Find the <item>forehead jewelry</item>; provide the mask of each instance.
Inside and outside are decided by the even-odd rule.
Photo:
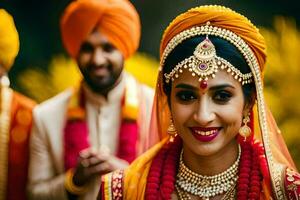
[[[183,73],[183,70],[188,70],[195,78],[196,74],[200,83],[200,87],[204,90],[207,86],[207,80],[210,78],[214,78],[216,73],[220,69],[225,70],[233,76],[237,80],[243,85],[252,82],[252,72],[244,74],[226,60],[216,55],[216,51],[215,47],[209,39],[207,35],[206,38],[202,42],[197,45],[193,53],[193,55],[187,58],[180,62],[174,67],[170,73],[164,73],[166,83],[170,83],[170,80],[174,81],[174,79],[179,77],[179,74]]]

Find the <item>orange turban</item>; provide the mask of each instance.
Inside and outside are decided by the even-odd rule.
[[[131,56],[137,49],[139,44],[141,28],[139,16],[133,5],[127,0],[78,0],[71,3],[65,10],[61,20],[61,31],[63,43],[67,51],[72,57],[76,57],[80,49],[81,44],[86,38],[95,28],[105,35],[112,44],[123,53],[125,59]]]
[[[19,49],[19,38],[18,33],[15,26],[14,21],[11,15],[7,13],[4,9],[0,9],[0,65],[2,65],[8,71],[13,64],[16,56],[17,56]]]
[[[161,42],[160,51],[161,56],[168,43],[174,36],[181,32],[194,26],[205,25],[209,20],[210,25],[218,27],[229,30],[233,32],[239,36],[247,43],[254,53],[257,59],[260,66],[261,71],[263,71],[266,59],[266,46],[265,41],[262,35],[260,34],[258,29],[245,17],[228,8],[221,6],[203,6],[194,8],[180,15],[173,20],[165,31]]]

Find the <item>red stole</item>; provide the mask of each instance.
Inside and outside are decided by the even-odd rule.
[[[35,104],[34,102],[23,96],[13,91],[12,95],[10,115],[10,122],[8,143],[7,150],[7,166],[3,166],[7,168],[6,195],[5,199],[10,200],[26,200],[26,186],[28,173],[29,151],[29,139],[32,123],[32,110]]]
[[[69,106],[67,112],[67,122],[64,131],[64,162],[65,170],[69,169],[76,166],[77,158],[80,151],[89,147],[90,147],[88,126],[86,121],[85,104],[85,99],[82,88],[75,91],[71,98],[69,102]],[[137,120],[138,112],[138,108],[137,87],[133,87],[132,82],[130,84],[126,83],[125,91],[123,97],[121,104],[122,104],[121,121],[119,136],[118,147],[116,156],[120,158],[125,160],[130,163],[136,158],[137,154],[138,127]]]

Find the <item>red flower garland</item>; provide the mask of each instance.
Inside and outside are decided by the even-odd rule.
[[[65,170],[69,169],[76,166],[78,154],[82,150],[90,147],[89,134],[88,125],[86,121],[85,100],[84,92],[82,88],[74,93],[70,100],[70,106],[67,111],[67,119],[66,124],[64,130],[64,160]],[[119,132],[119,139],[117,153],[117,157],[125,160],[130,163],[136,158],[137,154],[137,145],[139,129],[138,123],[134,114],[137,114],[137,111],[131,111],[136,108],[126,104],[125,96],[123,96],[122,102],[122,112],[126,108],[127,114],[122,113],[121,122]],[[127,94],[125,91],[125,95]]]
[[[163,162],[165,158],[168,149],[167,147],[163,147],[153,160],[151,165],[147,180],[147,185],[145,193],[145,199],[150,200],[156,200],[159,195],[158,196],[159,187],[160,189],[161,176],[161,172],[163,168]]]
[[[239,177],[237,183],[237,199],[242,200],[247,200],[248,194],[251,170],[252,160],[252,150],[251,146],[249,142],[245,142],[241,144],[242,154],[241,153],[240,166],[238,175]]]
[[[153,160],[150,169],[147,180],[145,195],[145,200],[157,200],[157,198],[162,199],[171,199],[171,195],[174,190],[175,183],[175,179],[178,167],[179,161],[179,156],[181,148],[181,139],[177,136],[173,142],[168,144],[163,147]]]
[[[250,185],[250,189],[248,199],[258,199],[260,198],[260,194],[262,187],[261,183],[262,177],[261,170],[260,172],[259,151],[259,146],[255,144],[252,145],[253,150],[252,155],[252,165]]]
[[[119,134],[119,140],[117,153],[117,157],[127,161],[129,163],[131,163],[137,156],[137,152],[136,147],[137,145],[139,128],[136,120],[132,121],[133,120],[122,119]]]
[[[179,155],[182,147],[180,138],[176,137],[174,143],[168,143],[156,156],[152,162],[147,180],[145,195],[145,200],[154,200],[161,199],[170,200],[175,188],[176,174],[178,169],[179,159]],[[252,139],[245,142],[241,142],[241,150],[242,150],[240,163],[239,168],[237,186],[237,200],[260,200],[261,183],[262,177],[261,168],[260,164],[263,157],[263,150],[262,146],[258,143],[254,143]]]
[[[171,195],[173,192],[175,188],[175,184],[177,170],[179,165],[179,155],[182,148],[181,141],[178,136],[178,138],[174,141],[174,144],[170,143],[170,150],[168,151],[168,155],[166,156],[165,165],[163,169],[162,183],[161,186],[161,193],[162,199],[166,199],[171,200]]]

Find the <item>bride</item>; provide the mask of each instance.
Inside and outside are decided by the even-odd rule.
[[[300,199],[300,177],[296,169],[271,113],[265,105],[263,93],[263,74],[266,58],[266,48],[264,39],[255,26],[245,17],[227,8],[220,6],[201,6],[189,10],[175,18],[165,30],[161,43],[160,53],[161,57],[152,122],[151,134],[158,134],[162,138],[161,142],[132,163],[127,170],[120,170],[104,176],[99,195],[99,199],[197,199],[205,200],[236,199]]]

